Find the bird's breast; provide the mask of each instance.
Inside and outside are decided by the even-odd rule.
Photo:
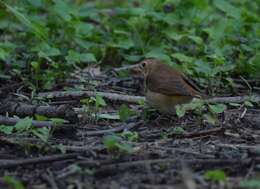
[[[149,105],[150,105],[155,108],[164,113],[175,113],[175,106],[179,104],[182,104],[190,102],[192,99],[192,97],[188,96],[170,96],[159,93],[158,93],[151,91],[148,89],[146,92],[146,99]]]

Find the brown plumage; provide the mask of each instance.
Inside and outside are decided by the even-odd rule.
[[[200,95],[195,85],[186,78],[182,73],[166,64],[163,63],[158,60],[154,59],[148,59],[143,61],[138,65],[140,65],[144,75],[144,82],[146,98],[149,104],[153,106],[163,112],[168,113],[174,113],[175,111],[174,107],[178,104],[188,103],[190,101],[195,97]]]

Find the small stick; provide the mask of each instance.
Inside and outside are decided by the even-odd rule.
[[[143,123],[143,121],[140,121],[132,123],[124,124],[121,126],[109,129],[104,130],[92,131],[87,132],[83,135],[90,136],[96,136],[103,135],[111,133],[118,132],[122,131],[126,129],[126,130],[130,130],[136,127],[142,123]]]
[[[49,92],[39,93],[38,96],[44,98],[50,98],[48,99],[55,98],[63,98],[68,97],[75,98],[90,97],[98,95],[113,101],[123,101],[131,103],[137,103],[141,101],[145,101],[145,98],[141,96],[136,96],[126,95],[115,93],[104,92],[86,91],[56,91],[52,92]]]
[[[35,164],[46,163],[63,160],[70,159],[76,159],[79,154],[80,153],[71,153],[69,154],[62,154],[46,156],[34,158],[23,159],[11,160],[1,160],[0,165],[0,167],[1,169],[6,168],[13,168],[19,166],[23,166]]]
[[[135,65],[130,65],[116,68],[112,69],[117,72],[128,70],[130,70],[134,68],[138,68],[140,66],[137,64],[133,64]]]
[[[102,176],[105,172],[106,176],[110,172],[115,172],[127,170],[130,168],[139,167],[146,165],[156,164],[167,165],[167,164],[179,166],[182,162],[186,164],[187,166],[194,167],[202,166],[207,167],[207,166],[211,168],[214,167],[219,167],[224,166],[228,167],[233,166],[246,166],[250,165],[253,160],[256,164],[260,163],[260,158],[256,158],[254,159],[250,158],[242,159],[194,159],[190,160],[186,159],[184,160],[167,158],[169,159],[150,159],[127,162],[117,163],[99,166],[102,167],[94,173],[97,175],[101,174]]]
[[[145,101],[145,97],[141,96],[135,96],[120,94],[116,93],[104,92],[84,91],[56,91],[52,92],[47,92],[39,93],[38,96],[44,98],[50,98],[48,99],[55,98],[62,98],[66,97],[77,98],[81,98],[87,96],[89,97],[98,95],[108,99],[110,100],[119,101],[123,101],[131,103],[138,103],[141,101]],[[207,103],[241,103],[248,100],[256,102],[260,102],[260,96],[254,95],[250,96],[246,96],[226,97],[214,97],[203,100]]]
[[[5,117],[0,115],[0,125],[4,125],[13,126],[18,122],[22,119],[16,118]],[[56,125],[51,121],[40,121],[32,120],[32,126],[39,127],[53,127]],[[60,123],[59,128],[63,127],[72,126],[69,124],[61,124]]]
[[[210,135],[214,135],[218,133],[224,133],[225,129],[226,128],[220,127],[218,128],[211,129],[204,131],[203,131],[192,133],[187,133],[182,135],[178,135],[174,134],[171,136],[179,136],[181,138],[192,138],[206,136]]]
[[[0,124],[3,125],[13,126],[14,125],[22,119],[16,118],[5,117],[0,115]],[[50,121],[37,121],[33,120],[32,123],[33,126],[38,127],[52,127],[53,125],[54,124]]]
[[[216,97],[210,98],[206,100],[204,100],[208,103],[240,103],[244,102],[248,100],[255,102],[260,102],[260,96],[254,95],[250,96],[244,96],[228,97]]]

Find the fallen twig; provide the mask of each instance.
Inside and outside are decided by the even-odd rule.
[[[85,91],[56,91],[52,92],[49,92],[39,93],[38,96],[44,98],[67,98],[65,97],[76,98],[89,97],[98,95],[108,99],[110,100],[119,101],[123,101],[131,103],[137,103],[145,100],[145,98],[141,96],[136,96],[126,95],[115,93],[103,92]]]
[[[67,120],[69,120],[73,122],[77,121],[77,115],[73,109],[72,106],[65,104],[67,105],[51,106],[47,106],[31,105],[23,103],[9,102],[5,103],[0,104],[0,114],[4,115],[8,112],[8,115],[15,115],[23,117],[28,116],[32,116],[36,114],[41,115],[43,115],[47,117],[57,118],[58,117],[63,118]]]
[[[155,164],[166,165],[168,164],[172,166],[180,166],[182,162],[183,163],[190,167],[196,168],[201,167],[211,167],[209,168],[218,167],[223,167],[237,166],[241,167],[245,166],[249,166],[253,160],[256,164],[260,162],[260,158],[254,158],[256,159],[249,158],[245,158],[247,159],[194,159],[190,160],[172,159],[163,159],[143,160],[127,162],[119,163],[104,165],[100,166],[100,170],[99,168],[95,173],[97,175],[102,175],[106,174],[119,172],[123,171],[128,170],[131,168],[137,168],[135,167],[141,168],[139,167]]]
[[[5,117],[0,115],[0,125],[5,125],[12,126],[14,125],[22,119],[16,118]],[[32,126],[39,127],[52,127],[56,126],[54,122],[50,121],[40,121],[32,120]],[[73,126],[69,124],[59,124],[59,128],[66,128],[64,127],[68,128],[68,126]]]
[[[62,154],[46,156],[34,158],[23,159],[11,160],[1,160],[0,163],[0,168],[13,168],[19,166],[31,165],[34,164],[47,163],[55,161],[57,161],[69,159],[75,159],[80,154],[78,153],[72,153],[68,154]]]
[[[138,103],[141,101],[145,101],[145,97],[141,96],[134,96],[121,94],[115,93],[104,92],[84,91],[55,91],[53,92],[49,92],[39,93],[38,95],[39,97],[48,98],[63,98],[67,97],[76,98],[80,98],[86,96],[91,97],[89,96],[94,96],[99,95],[110,100],[121,101],[123,101],[131,103]],[[254,95],[250,96],[246,96],[226,97],[214,97],[203,100],[207,103],[239,103],[250,100],[256,102],[260,102],[260,96]]]
[[[206,100],[205,101],[205,102],[210,103],[241,103],[247,101],[260,102],[260,96],[254,95],[250,96],[244,96],[228,97],[216,97],[210,98]]]
[[[83,134],[83,135],[90,136],[96,136],[103,135],[111,133],[118,132],[125,130],[130,130],[138,126],[142,123],[144,122],[142,121],[137,121],[139,122],[126,123],[121,126],[109,129],[103,130],[93,131],[89,131]]]
[[[220,127],[218,128],[216,128],[203,131],[191,133],[186,133],[182,135],[179,135],[173,134],[170,136],[177,136],[181,138],[190,138],[201,137],[210,135],[214,135],[220,133],[224,133],[225,129],[226,128]]]

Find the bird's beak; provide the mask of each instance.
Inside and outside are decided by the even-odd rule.
[[[141,67],[139,63],[135,64],[131,66],[131,71],[137,73],[143,73],[143,69]]]

